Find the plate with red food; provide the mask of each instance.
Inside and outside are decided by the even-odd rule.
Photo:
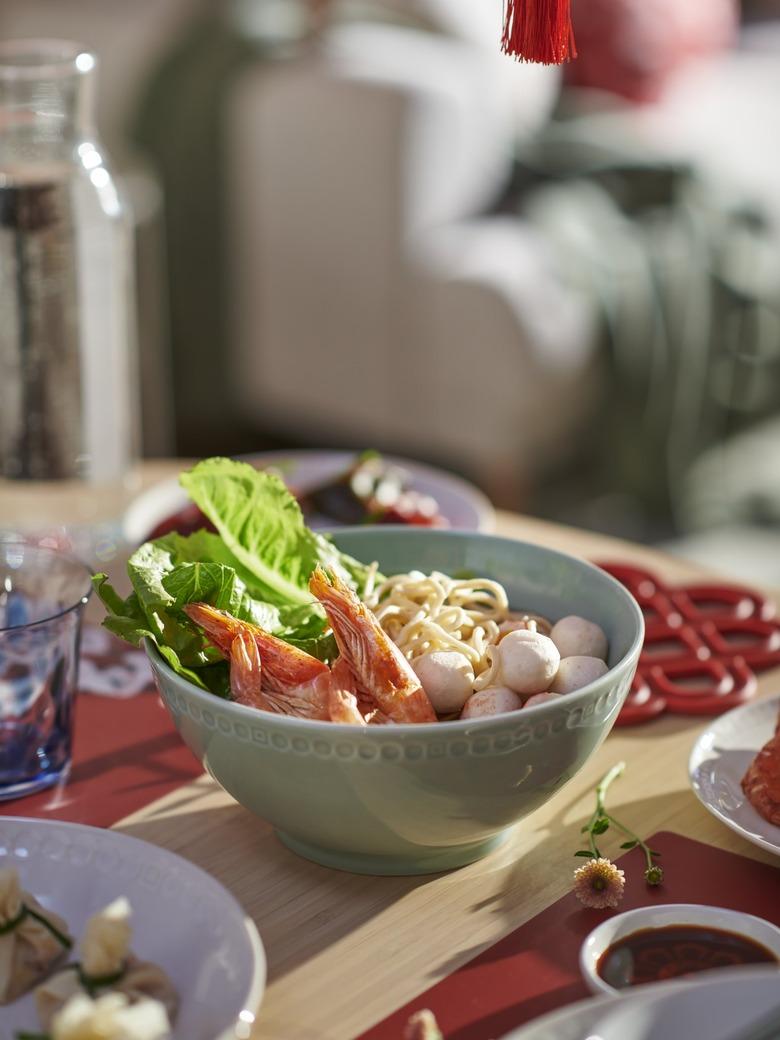
[[[695,794],[709,811],[734,831],[761,848],[780,855],[780,696],[744,705],[715,719],[694,745],[689,762],[689,776]]]
[[[275,471],[297,498],[309,526],[315,529],[327,529],[364,524],[396,524],[489,532],[496,526],[494,509],[485,495],[466,480],[435,467],[371,451],[360,452],[291,450],[261,453],[243,458],[257,468]],[[210,524],[179,485],[177,477],[152,486],[138,496],[125,513],[122,524],[123,534],[128,544],[136,544],[174,531],[186,535]]]

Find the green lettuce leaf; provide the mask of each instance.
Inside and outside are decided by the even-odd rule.
[[[93,584],[107,611],[104,627],[135,646],[145,639],[151,640],[168,663],[179,675],[220,696],[229,696],[228,665],[182,609],[191,602],[205,602],[259,626],[328,663],[336,658],[337,648],[323,609],[308,591],[308,579],[318,563],[336,572],[362,593],[370,568],[342,553],[328,539],[306,528],[298,503],[277,477],[241,463],[219,458],[202,461],[180,479],[186,490],[218,530],[218,534],[203,530],[186,537],[172,533],[141,546],[130,558],[127,569],[133,591],[123,600],[103,574],[94,575]]]
[[[116,592],[105,574],[97,573],[92,580],[96,593],[107,608],[108,613],[103,622],[104,627],[122,639],[136,646],[147,638],[154,642],[163,657],[173,670],[198,686],[221,696],[228,696],[228,665],[212,651],[210,656],[217,659],[213,665],[197,668],[187,667],[175,648],[162,642],[158,633],[148,621],[135,592],[123,600]],[[207,665],[208,656],[204,652],[202,664]]]
[[[183,665],[191,668],[211,663],[219,659],[219,653],[206,643],[202,633],[189,619],[182,609],[184,601],[177,602],[175,596],[165,587],[180,565],[189,570],[193,564],[178,565],[168,550],[154,543],[146,543],[131,556],[127,566],[132,586],[153,637],[159,648],[168,647],[174,651]],[[232,603],[235,597],[225,596],[225,589],[220,585],[212,584],[212,596],[205,601],[211,602],[216,596],[221,596],[223,601]],[[233,573],[233,581],[238,580]]]
[[[318,605],[312,606],[281,608],[279,612],[281,628],[274,630],[274,634],[309,654],[326,662],[332,662],[338,655],[338,648],[334,637],[330,629],[323,609]]]
[[[218,535],[206,530],[199,530],[185,537],[174,532],[157,539],[153,544],[168,551],[176,564],[193,563],[208,563],[221,564],[234,570],[252,597],[263,600],[263,590],[250,571],[243,567]]]
[[[223,543],[241,567],[250,572],[257,584],[252,583],[253,592],[268,602],[280,605],[312,603],[313,598],[308,590],[308,580],[318,563],[333,570],[359,590],[364,586],[369,571],[365,565],[338,551],[328,539],[306,528],[299,504],[276,475],[258,470],[248,464],[225,458],[211,458],[203,461],[181,475],[180,482],[192,499],[215,526]]]

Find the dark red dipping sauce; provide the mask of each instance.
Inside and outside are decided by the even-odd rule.
[[[756,964],[778,964],[778,959],[771,951],[753,940],[729,931],[694,925],[674,925],[665,927],[640,930],[612,944],[601,956],[597,965],[597,974],[615,989],[670,979],[719,968],[728,968]]]

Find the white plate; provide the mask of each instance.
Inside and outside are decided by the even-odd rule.
[[[495,529],[495,511],[486,496],[467,481],[436,468],[384,454],[384,459],[403,468],[409,475],[410,489],[435,497],[441,514],[454,529],[489,532]],[[259,467],[278,466],[286,482],[300,492],[304,492],[345,471],[358,454],[353,451],[280,451],[256,454],[243,459]],[[131,503],[122,520],[122,534],[129,544],[136,545],[146,540],[151,530],[158,524],[175,513],[189,502],[188,498],[175,477],[148,488]],[[323,519],[310,521],[312,527],[340,527],[336,521]]]
[[[620,997],[601,997],[576,1003],[560,1011],[544,1016],[505,1036],[503,1040],[737,1040],[746,1028],[760,1022],[770,1013],[780,1014],[780,987],[777,970],[745,968],[735,971],[711,973],[696,980],[658,984],[638,988]]]
[[[734,831],[762,848],[780,856],[780,828],[768,822],[756,811],[744,795],[740,785],[742,778],[758,752],[774,733],[780,711],[780,697],[747,704],[716,718],[694,745],[689,761],[689,777],[694,793],[709,811]]]
[[[255,926],[232,896],[211,876],[173,853],[120,833],[74,824],[17,817],[0,818],[0,867],[16,866],[22,883],[42,904],[64,917],[77,941],[89,916],[124,894],[132,906],[133,948],[141,958],[158,963],[171,977],[182,999],[173,1040],[224,1040],[246,1037],[264,991],[266,964],[264,950]],[[16,1029],[39,1030],[32,993],[0,1009],[0,1038],[12,1037]]]

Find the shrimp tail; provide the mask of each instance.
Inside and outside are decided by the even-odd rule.
[[[233,701],[246,706],[261,708],[265,707],[265,699],[262,694],[262,668],[260,656],[255,640],[247,632],[240,632],[233,640],[230,649],[230,688]]]

